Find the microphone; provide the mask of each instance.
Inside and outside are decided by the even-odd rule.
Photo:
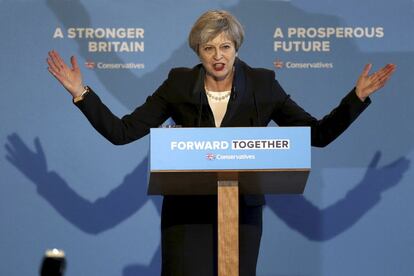
[[[197,122],[196,126],[198,127],[202,127],[201,126],[202,110],[203,106],[202,93],[204,93],[200,91],[199,94],[199,98],[198,115]]]
[[[236,98],[237,97],[236,92],[236,88],[237,87],[233,86],[233,90],[231,95],[231,99],[233,102]]]
[[[63,250],[56,249],[52,249],[50,250],[46,250],[42,263],[40,271],[40,276],[63,276],[66,268],[66,265],[65,254]]]

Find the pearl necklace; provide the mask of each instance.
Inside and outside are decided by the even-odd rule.
[[[212,99],[216,101],[220,101],[224,100],[230,96],[231,92],[232,91],[228,91],[224,94],[220,96],[213,95],[215,94],[213,93],[212,93],[206,89],[205,89],[207,96]]]

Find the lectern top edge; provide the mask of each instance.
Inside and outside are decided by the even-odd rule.
[[[286,168],[288,169],[252,169],[232,170],[223,170],[219,169],[205,170],[151,170],[151,173],[184,173],[193,172],[206,173],[223,172],[223,173],[227,172],[232,173],[237,172],[241,173],[246,172],[246,173],[257,172],[303,172],[309,172],[311,168],[297,168],[293,169]]]

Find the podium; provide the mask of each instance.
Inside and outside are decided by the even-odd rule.
[[[239,276],[239,194],[296,194],[303,193],[310,170],[311,160],[310,137],[310,127],[243,127],[239,128],[164,128],[150,129],[150,172],[148,190],[149,195],[205,195],[218,194],[218,276]]]

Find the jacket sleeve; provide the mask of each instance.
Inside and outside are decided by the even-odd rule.
[[[163,123],[170,115],[169,103],[167,97],[169,89],[169,77],[153,94],[147,98],[145,103],[137,108],[131,113],[122,117],[121,119],[114,115],[109,109],[92,90],[86,94],[83,100],[76,103],[75,104],[82,112],[97,131],[113,144],[118,145],[126,144],[136,140],[144,136],[149,133],[150,128],[157,127]]]
[[[274,71],[273,74],[273,80],[272,89],[276,94],[276,104],[271,118],[280,126],[311,126],[311,142],[312,146],[320,147],[324,147],[334,140],[348,128],[351,124],[362,112],[370,104],[371,100],[368,98],[363,102],[358,98],[355,92],[355,88],[348,93],[341,101],[339,105],[330,112],[330,113],[319,120],[315,118],[304,110],[290,98],[274,78]]]

